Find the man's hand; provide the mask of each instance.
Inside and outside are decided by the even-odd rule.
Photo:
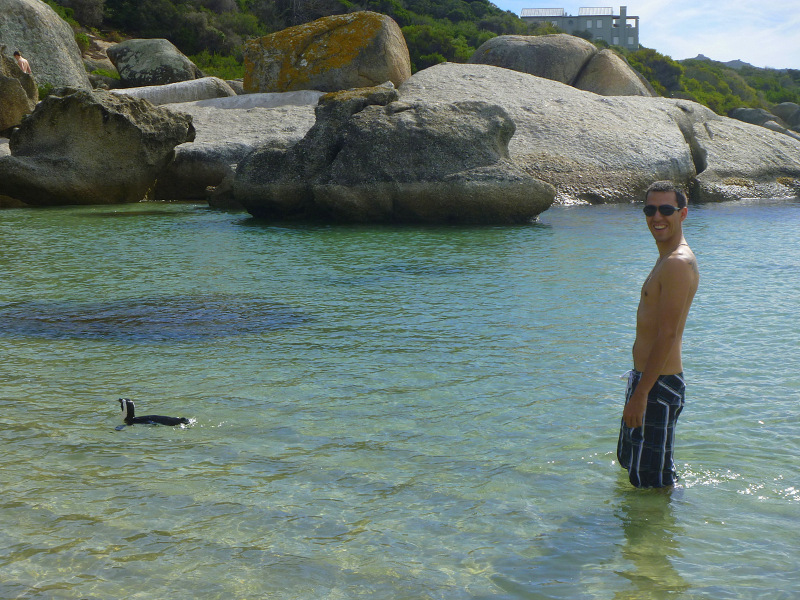
[[[646,409],[647,401],[647,394],[640,391],[638,386],[625,406],[623,413],[623,420],[626,426],[630,428],[637,428],[642,426]]]

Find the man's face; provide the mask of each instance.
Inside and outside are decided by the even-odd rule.
[[[646,217],[647,224],[656,242],[668,242],[674,237],[680,237],[682,234],[682,221],[686,218],[688,211],[687,206],[677,210],[678,204],[675,193],[671,191],[654,191],[647,195],[646,205],[651,205],[657,207],[664,205],[671,205],[677,209],[672,215],[665,216],[658,209],[652,217]]]

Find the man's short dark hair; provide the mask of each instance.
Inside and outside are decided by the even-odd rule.
[[[14,51],[13,56],[21,56],[20,52],[17,50],[18,51]]]
[[[651,192],[674,192],[676,197],[677,204],[679,208],[687,207],[687,198],[683,190],[672,182],[667,180],[653,182],[648,188],[645,194],[645,201]]]

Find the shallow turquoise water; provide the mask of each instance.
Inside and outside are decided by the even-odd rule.
[[[686,224],[686,235],[700,262],[702,279],[684,339],[688,405],[680,420],[676,456],[684,486],[670,495],[630,488],[614,454],[639,287],[657,255],[638,206],[554,207],[533,226],[472,228],[271,226],[241,213],[223,213],[185,204],[0,211],[0,438],[3,446],[0,509],[0,598],[232,598],[551,599],[796,598],[800,592],[796,526],[800,505],[798,269],[800,265],[800,203],[741,203],[694,207]],[[131,427],[116,431],[121,396],[136,399],[138,411],[191,417],[197,421],[186,429]]]

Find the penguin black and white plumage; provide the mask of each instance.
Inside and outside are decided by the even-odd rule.
[[[185,424],[190,424],[190,420],[183,417],[174,417],[155,415],[135,416],[135,406],[132,400],[120,397],[119,401],[122,413],[123,420],[126,425],[142,424],[153,425],[160,425],[175,426]]]

